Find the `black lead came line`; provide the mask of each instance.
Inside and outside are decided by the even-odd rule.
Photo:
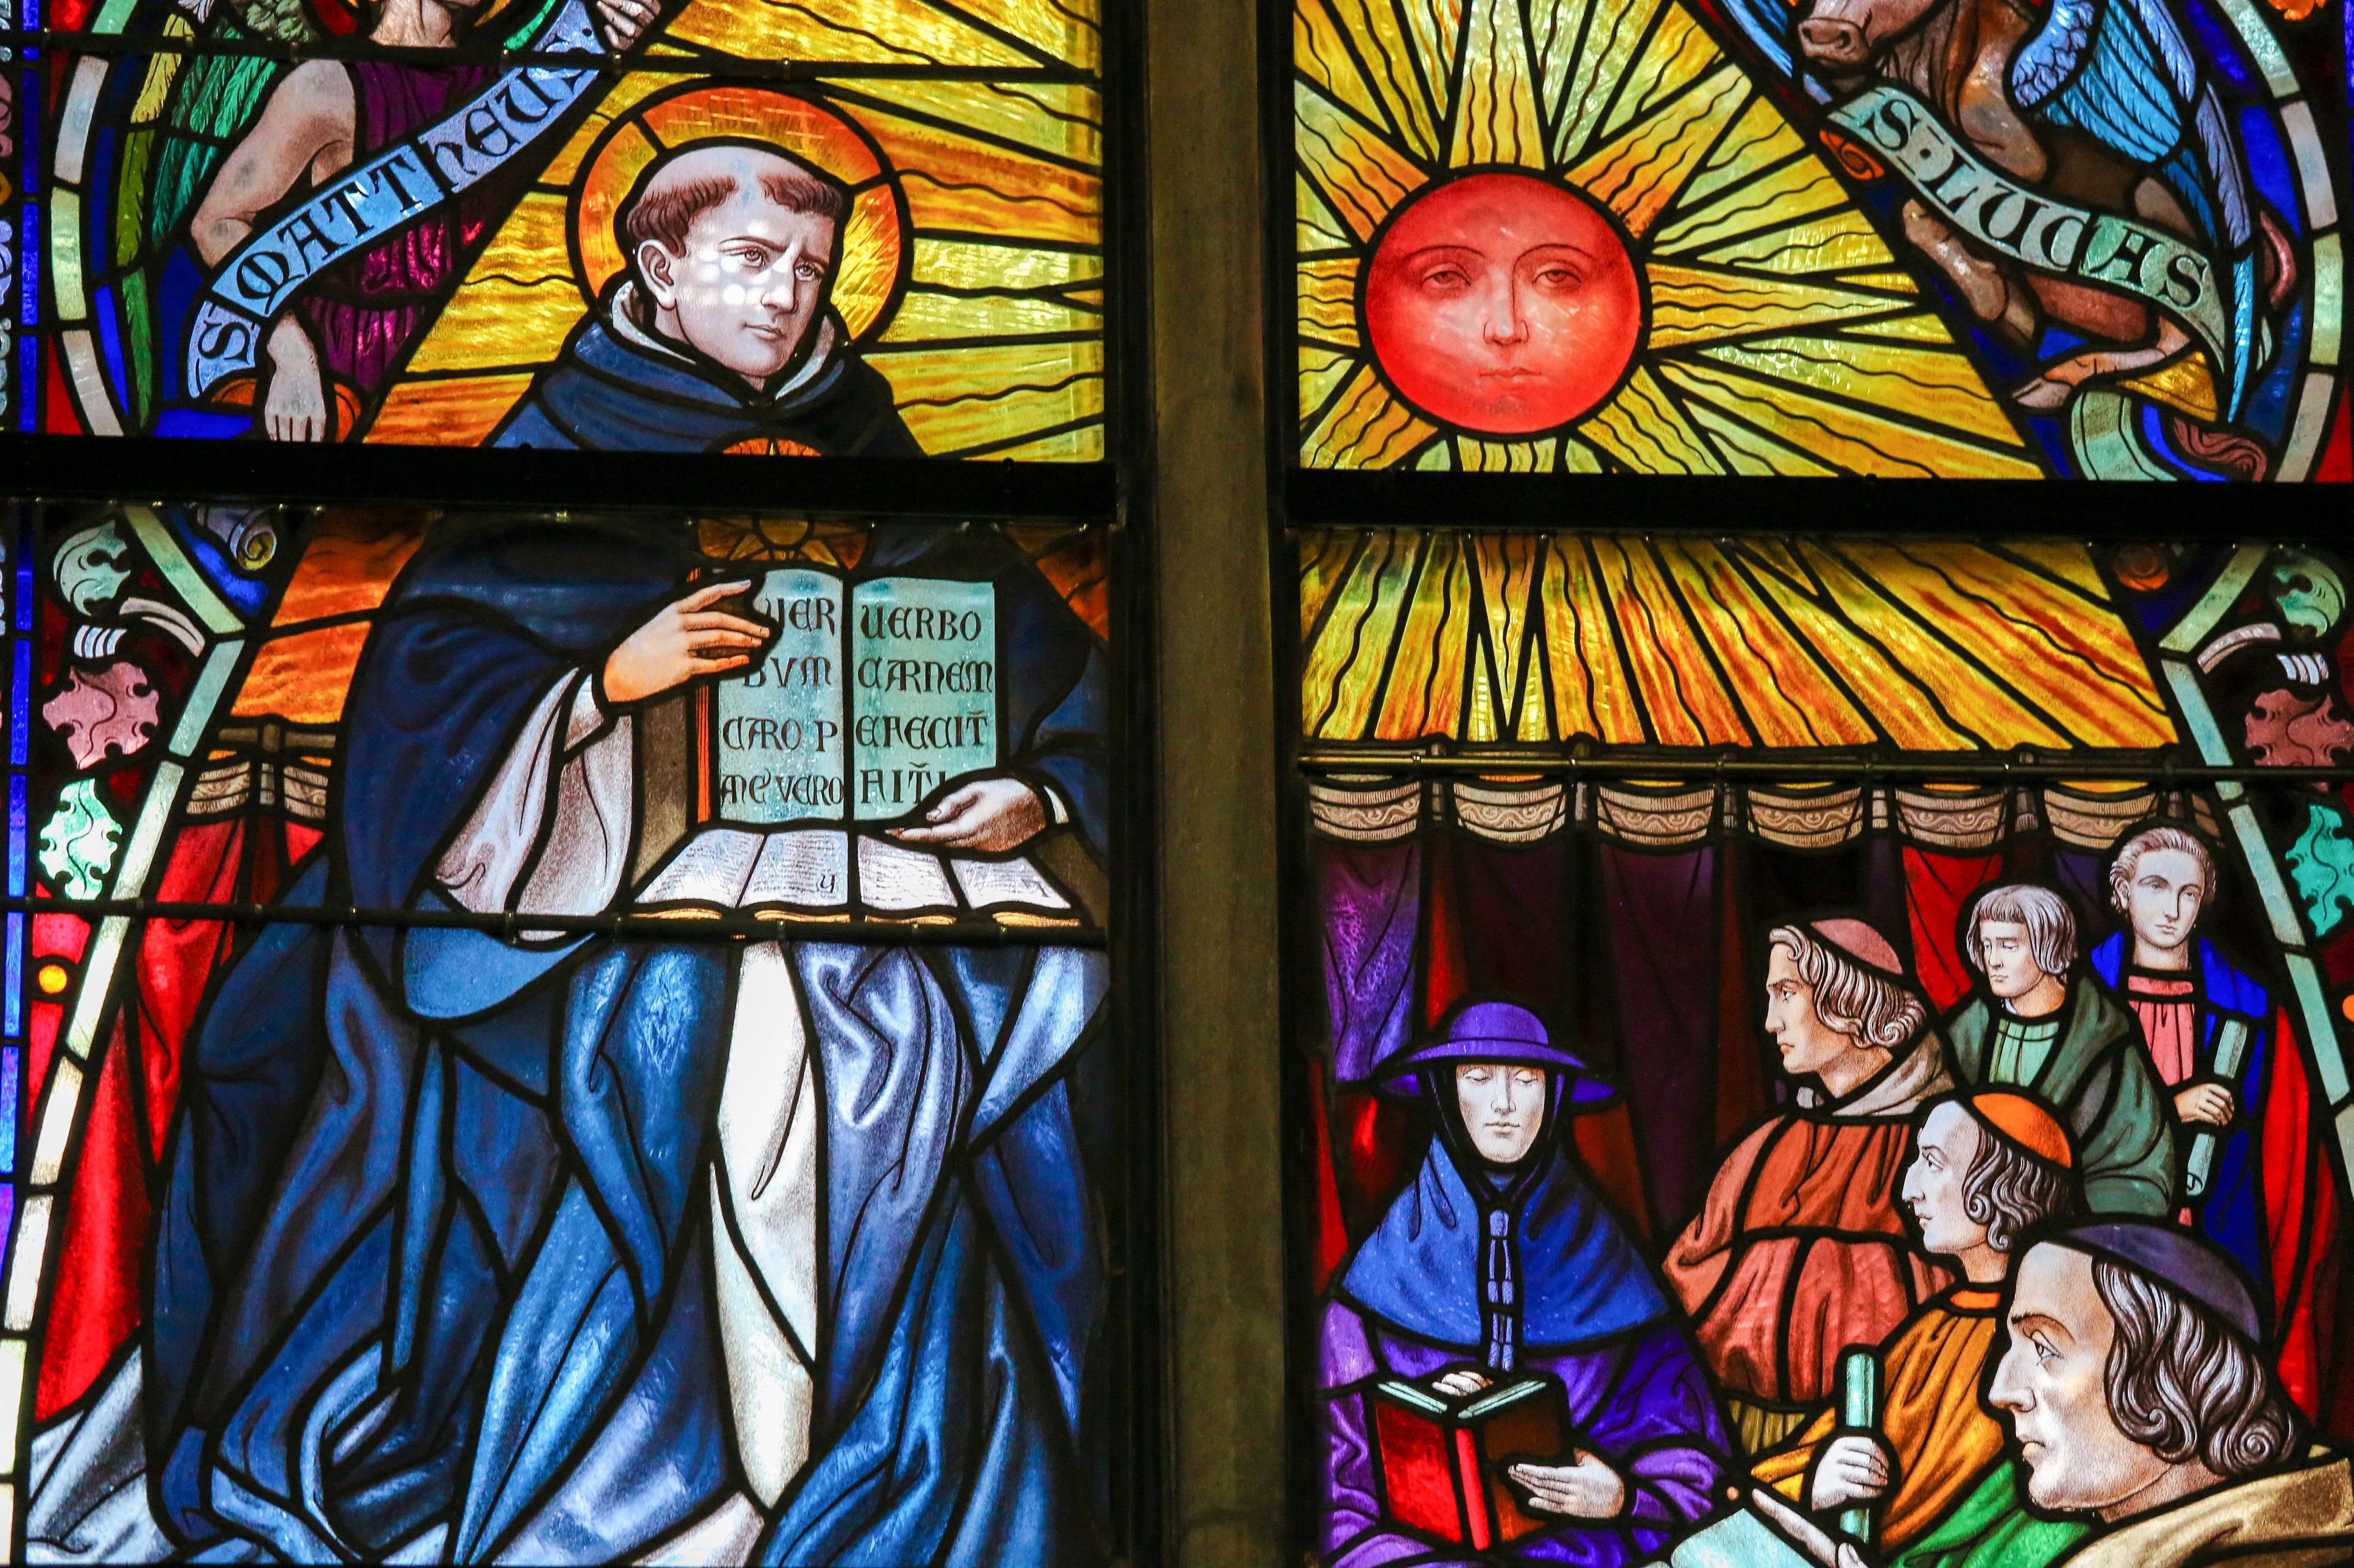
[[[1551,779],[1649,779],[1668,777],[1685,781],[1743,779],[1800,785],[1822,781],[2025,783],[2046,781],[2109,781],[2172,787],[2225,783],[2296,785],[2354,783],[2354,766],[2274,766],[2181,761],[2135,753],[2125,757],[1917,754],[1882,758],[1843,756],[1743,756],[1716,751],[1674,755],[1583,755],[1575,753],[1447,753],[1394,747],[1359,751],[1306,750],[1295,759],[1299,770],[1310,775],[1426,777],[1537,775]]]
[[[123,916],[143,919],[252,922],[358,927],[473,929],[512,940],[542,933],[659,938],[674,941],[831,941],[866,946],[913,945],[1105,948],[1109,935],[1098,926],[1043,926],[968,918],[942,921],[882,918],[835,920],[796,916],[770,917],[740,915],[556,914],[478,914],[469,911],[284,906],[243,902],[165,901],[143,899],[37,899],[20,895],[0,898],[0,908],[11,913],[69,915],[88,918]]]

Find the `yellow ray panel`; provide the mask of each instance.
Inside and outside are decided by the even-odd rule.
[[[1596,537],[1587,541],[1599,571],[1602,590],[1616,617],[1636,686],[1661,745],[1687,746],[1752,743],[1751,732],[1712,668],[1662,574],[1640,540]]]
[[[1472,612],[1469,575],[1458,535],[1438,533],[1426,545],[1424,568],[1412,594],[1373,730],[1376,740],[1410,740],[1427,736],[1455,736],[1458,732]]]
[[[1535,83],[1517,0],[1471,0],[1459,101],[1455,115],[1449,158],[1451,165],[1501,164],[1543,169],[1546,160],[1537,113]]]
[[[587,312],[587,302],[569,276],[524,285],[496,276],[475,278],[455,292],[410,360],[408,370],[418,373],[533,366],[551,361],[558,355],[567,335]]]
[[[990,461],[1008,460],[1014,461],[1102,461],[1106,451],[1104,426],[1098,423],[1066,430],[1006,448],[993,449],[989,454]]]
[[[1300,535],[1299,546],[1301,559],[1299,597],[1300,635],[1304,647],[1326,605],[1346,577],[1348,567],[1364,535],[1352,529],[1319,530]]]
[[[2149,672],[2128,632],[2105,603],[2020,570],[1978,546],[1940,543],[1909,547],[1865,546],[1843,552],[1952,640],[2006,674],[2014,689],[2072,731],[2083,745],[2147,748],[2168,744],[2177,738]]]
[[[1526,708],[1515,711],[1514,705],[1527,692],[1526,669],[1536,662],[1529,656],[1532,599],[1534,577],[1543,555],[1542,542],[1526,535],[1479,535],[1472,536],[1471,549],[1478,570],[1484,654],[1473,662],[1471,709],[1463,734],[1473,742],[1513,738],[1529,726]]]
[[[1473,472],[1550,472],[1554,471],[1557,441],[1552,438],[1532,441],[1490,441],[1458,436],[1454,443],[1460,454],[1462,471]]]
[[[1565,177],[1613,208],[1632,236],[1641,238],[1675,196],[1681,185],[1748,94],[1747,78],[1737,67],[1726,66],[1646,120],[1600,147]]]
[[[1299,364],[1299,417],[1303,421],[1312,417],[1331,395],[1339,384],[1358,365],[1355,357],[1348,354],[1302,344],[1298,352]]]
[[[1882,477],[2034,478],[2041,472],[2029,459],[1996,453],[1934,430],[1918,428],[1767,383],[1710,364],[1673,362],[1662,366],[1662,376],[1694,398],[1708,401],[1847,471]]]
[[[1598,573],[1582,542],[1575,539],[1552,543],[1540,584],[1540,609],[1554,699],[1554,734],[1561,738],[1590,734],[1611,745],[1642,744],[1648,739],[1638,704],[1617,648]]]
[[[1934,315],[1916,313],[1858,323],[1849,330],[1856,334],[1878,337],[1949,345],[1954,341],[1946,325]],[[1861,281],[1851,277],[1840,281],[1853,285]]]
[[[1093,72],[1100,64],[1100,32],[1097,24],[1097,7],[1091,4],[1066,5],[1056,0],[955,0],[955,8],[1001,32],[1013,35],[1056,62]],[[881,8],[871,5],[856,7],[861,16]]]
[[[1462,0],[1393,0],[1403,12],[1424,80],[1428,83],[1438,108],[1440,123],[1447,122],[1454,110],[1453,90],[1463,18]]]
[[[1592,0],[1529,0],[1527,34],[1542,101],[1550,109],[1559,97]]]
[[[1102,258],[1097,253],[918,237],[914,240],[913,283],[960,289],[994,288],[1041,289],[1099,279],[1103,272]]]
[[[1101,100],[1097,89],[1080,84],[1034,81],[961,82],[928,78],[906,79],[869,77],[856,80],[855,97],[931,115],[981,133],[1015,142],[1044,154],[1096,164],[1101,161]]]
[[[1360,240],[1367,238],[1399,201],[1425,182],[1425,174],[1365,127],[1305,83],[1295,83],[1296,147],[1302,163],[1331,200],[1335,211]]]
[[[2079,542],[2061,540],[2026,540],[2005,545],[2009,553],[2027,559],[2081,591],[2086,598],[2106,605],[2109,600],[2109,589],[2094,566],[2086,546]]]
[[[1361,369],[1305,444],[1303,459],[1310,466],[1352,468],[1384,466],[1405,456],[1431,435],[1431,428],[1397,402],[1367,367]]]
[[[991,337],[1095,332],[1101,328],[1101,313],[1051,297],[990,295],[981,296],[948,295],[910,289],[902,297],[891,323],[879,340],[889,344]]]
[[[1888,313],[1902,307],[1904,302],[1820,283],[1797,281],[1764,275],[1679,266],[1654,260],[1648,267],[1653,313],[1649,342],[1654,350],[1738,335],[1845,321]]]
[[[1554,157],[1564,165],[1578,158],[1595,132],[1659,7],[1659,0],[1592,0],[1592,17],[1585,35],[1558,83],[1547,82],[1560,93],[1556,113]]]
[[[1355,296],[1359,265],[1356,256],[1317,260],[1302,263],[1299,270],[1298,309],[1299,329],[1302,335],[1340,346],[1355,347],[1358,344]]]
[[[664,73],[630,72],[611,84],[587,120],[578,127],[540,175],[543,185],[550,186],[567,186],[578,174],[581,161],[610,124],[652,94],[688,79]]]
[[[1761,745],[1773,747],[1868,745],[1877,738],[1874,729],[1812,655],[1740,576],[1715,544],[1662,541],[1658,547],[1691,617],[1718,656]]]
[[[1799,551],[1844,619],[1883,649],[1899,682],[1918,681],[1955,726],[1988,749],[2008,749],[2021,745],[2064,745],[2062,734],[1856,572],[1845,560],[1811,543],[1801,542]],[[1884,698],[1875,695],[1875,708],[1899,745],[1933,747],[1909,739],[1893,726]]]
[[[911,5],[822,6],[807,0],[688,0],[684,9],[666,25],[668,37],[743,58],[888,64],[1034,68],[1038,59],[937,8]]]
[[[1295,174],[1295,234],[1297,249],[1302,255],[1349,248],[1355,242],[1339,218],[1305,176]]]
[[[1807,144],[1771,101],[1761,96],[1754,98],[1681,194],[1681,201],[1689,207],[1704,203],[1731,184],[1749,179],[1756,170],[1803,151]]]
[[[381,408],[362,438],[368,442],[475,446],[483,443],[529,387],[532,377],[527,373],[463,376],[446,380],[397,382],[387,391]]]
[[[1419,551],[1415,538],[1399,531],[1372,535],[1357,557],[1306,660],[1301,689],[1303,731],[1317,739],[1362,739]]]
[[[1789,336],[1719,346],[1704,351],[1710,358],[1881,408],[1902,409],[1906,416],[1967,431],[2000,445],[2020,447],[2024,444],[1974,364],[1959,353],[1898,343],[1864,342],[1818,336]]]
[[[1628,383],[1579,427],[1579,434],[1638,473],[1718,474],[1725,471],[1702,438],[1691,429],[1649,370],[1638,366]]]
[[[1700,254],[1699,260],[1713,265],[1743,267],[1787,274],[1797,274],[1890,266],[1894,261],[1885,244],[1861,212],[1849,208],[1803,222],[1760,233]],[[1896,291],[1913,292],[1909,285]]]
[[[1778,166],[1734,186],[1702,205],[1673,215],[1657,231],[1653,249],[1663,254],[1712,248],[1762,228],[1781,227],[1847,203],[1844,188],[1821,160],[1809,155]]]
[[[1601,131],[1609,135],[1659,105],[1722,62],[1723,55],[1689,12],[1681,5],[1671,5],[1663,11],[1654,33],[1627,74],[1626,82]]]
[[[931,455],[943,455],[1102,414],[1102,348],[1099,341],[1043,344],[964,344],[948,348],[868,351],[867,361],[891,383],[898,410],[919,444]]]
[[[1396,9],[1396,0],[1330,0],[1332,15],[1350,34],[1371,78],[1371,85],[1387,109],[1389,123],[1397,131],[1409,153],[1426,160],[1436,160],[1439,149],[1432,96],[1426,89],[1416,60],[1416,53]]]
[[[973,141],[960,133],[867,110],[858,117],[883,149],[885,158],[901,171],[912,224],[918,229],[949,230],[1008,238],[1022,237],[1064,245],[1098,243],[1101,225],[1100,178],[1032,155]]]
[[[1949,724],[1899,656],[1892,660],[1890,649],[1858,632],[1839,612],[1857,602],[1852,596],[1841,602],[1817,585],[1779,540],[1746,540],[1733,547],[1734,556],[1747,566],[1765,597],[1778,606],[1826,666],[1838,670],[1870,705],[1870,716],[1895,745],[1908,749],[1938,750],[1968,749],[1974,737]],[[1861,589],[1852,578],[1845,578],[1851,588]]]
[[[1746,476],[1829,477],[1836,471],[1702,404],[1689,409],[1692,423],[1706,433],[1732,472]]]
[[[1340,26],[1322,0],[1294,0],[1293,64],[1334,101],[1353,110],[1370,123],[1395,133],[1396,126],[1349,53]]]

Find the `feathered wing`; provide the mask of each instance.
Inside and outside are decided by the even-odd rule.
[[[2044,26],[2020,48],[2010,67],[2009,86],[2019,108],[2045,123],[2080,130],[2119,154],[2148,169],[2182,206],[2216,269],[2232,328],[2231,364],[2216,366],[2228,410],[2235,414],[2259,352],[2253,217],[2245,164],[2211,83],[2202,79],[2189,42],[2166,0],[2054,0]]]
[[[194,266],[194,255],[181,255],[187,224],[227,153],[251,125],[289,61],[259,54],[163,52],[124,65],[145,71],[119,144],[114,209],[108,217],[110,269],[120,277],[127,414],[143,429],[176,387],[177,345],[163,339],[180,323],[165,320],[167,296],[177,293],[165,276],[175,266]],[[195,16],[175,6],[156,5],[154,24],[166,37],[240,44],[275,44],[300,49],[320,37],[297,0],[232,0],[201,8]]]

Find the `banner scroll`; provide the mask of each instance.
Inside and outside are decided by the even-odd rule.
[[[2184,241],[2136,220],[2082,209],[2026,187],[1988,164],[1942,124],[1923,102],[1903,87],[1882,82],[1829,111],[1829,118],[1887,164],[1938,214],[1985,247],[2031,268],[2099,288],[2135,295],[2183,323],[2206,347],[2222,386],[2233,386],[2247,345],[2237,343],[2214,260]]]
[[[374,242],[492,174],[553,129],[600,76],[608,52],[582,0],[567,0],[527,47],[532,53],[588,56],[580,65],[535,64],[509,69],[482,93],[343,174],[290,213],[248,237],[214,271],[193,315],[186,355],[188,394],[200,399],[225,377],[253,369],[269,327],[294,294],[317,273]]]

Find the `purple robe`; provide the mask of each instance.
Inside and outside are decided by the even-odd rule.
[[[408,350],[459,281],[465,260],[493,218],[512,205],[515,159],[508,165],[400,230],[327,269],[304,291],[299,306],[330,375],[355,387],[371,403],[406,360]],[[354,166],[465,102],[497,79],[496,66],[456,63],[428,67],[392,60],[362,58],[346,63],[355,96]]]

